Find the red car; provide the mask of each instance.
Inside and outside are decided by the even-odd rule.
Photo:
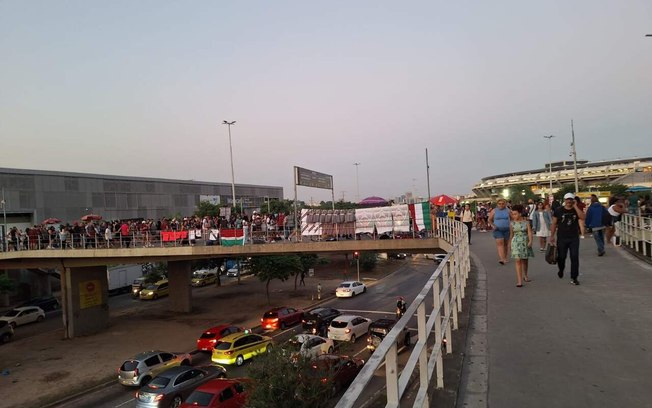
[[[360,371],[365,363],[363,359],[349,357],[332,354],[322,354],[313,360],[307,374],[308,379],[316,380],[328,387],[329,395],[332,397],[340,391],[347,388],[349,384],[353,381]],[[299,399],[303,396],[308,396],[310,392],[310,381],[300,381],[303,387],[309,388],[299,388],[298,393]]]
[[[279,329],[283,330],[287,327],[296,324],[301,323],[304,311],[290,307],[276,307],[266,312],[261,320],[261,325],[264,330],[274,330]]]
[[[244,407],[247,399],[247,390],[250,384],[249,379],[215,379],[207,382],[194,390],[180,407],[183,408],[201,407],[214,408],[239,408]]]
[[[210,328],[203,332],[200,337],[197,341],[197,350],[202,351],[212,351],[217,343],[221,338],[231,334],[244,331],[243,328],[231,325],[225,324],[226,325],[221,325]]]

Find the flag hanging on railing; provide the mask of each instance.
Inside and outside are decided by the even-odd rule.
[[[421,202],[423,203],[409,204],[409,209],[410,215],[412,219],[412,224],[415,231],[420,231],[424,229],[428,231],[432,230],[432,222],[430,214],[430,202]]]
[[[244,245],[244,240],[245,236],[244,229],[220,229],[220,241],[221,245],[226,246],[233,246]]]

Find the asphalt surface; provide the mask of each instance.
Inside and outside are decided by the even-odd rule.
[[[481,263],[484,284],[478,286],[473,306],[465,366],[458,404],[467,408],[501,407],[563,408],[570,407],[652,407],[652,390],[650,376],[652,365],[652,267],[627,254],[624,249],[609,246],[605,257],[598,257],[594,240],[589,236],[580,242],[580,286],[570,285],[568,263],[564,279],[558,279],[556,266],[547,264],[535,243],[535,258],[530,261],[530,282],[520,289],[516,287],[515,267],[513,260],[504,266],[499,264],[491,234],[473,233],[472,252]]]
[[[407,259],[398,268],[397,272],[373,284],[365,294],[352,298],[327,300],[321,304],[337,308],[345,314],[358,314],[375,320],[382,317],[394,318],[395,301],[398,296],[404,296],[408,302],[422,289],[423,285],[437,266],[431,261],[421,258]],[[87,393],[65,403],[56,406],[60,408],[85,407],[109,408],[128,407],[135,407],[134,393],[137,389],[124,387],[115,383],[108,386]],[[364,359],[368,359],[369,353],[366,349],[366,337],[358,339],[354,345],[346,343],[341,345],[339,352],[342,354],[353,355]],[[358,406],[363,406],[373,398],[374,394],[384,386],[384,367],[380,368],[378,374],[359,401]],[[273,332],[267,335],[273,336],[276,343],[280,343],[286,340],[294,334],[302,332],[300,325],[281,332]],[[228,377],[246,377],[248,362],[242,367],[226,366]],[[199,353],[194,355],[193,364],[199,366],[210,363],[210,355],[206,353]],[[405,362],[409,353],[401,353],[399,361]],[[415,342],[417,335],[414,329],[412,333]],[[111,302],[117,302],[114,297]],[[121,301],[123,305],[129,302]],[[413,326],[416,327],[416,319]]]

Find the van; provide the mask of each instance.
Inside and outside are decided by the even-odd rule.
[[[142,289],[139,296],[141,300],[155,300],[161,297],[169,295],[169,284],[167,279],[164,279],[152,284],[147,285],[144,289]]]

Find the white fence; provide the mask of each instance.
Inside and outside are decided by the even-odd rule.
[[[617,225],[617,233],[620,238],[621,245],[626,246],[649,259],[652,258],[652,218],[632,215],[628,214],[622,214],[622,220]]]
[[[386,407],[402,407],[401,400],[412,379],[413,375],[418,373],[418,390],[412,407],[429,407],[428,391],[432,382],[438,388],[443,388],[443,347],[448,354],[452,353],[452,340],[451,331],[458,328],[458,314],[461,310],[467,280],[470,269],[469,247],[466,226],[461,222],[441,217],[437,222],[437,236],[446,241],[452,248],[436,269],[422,290],[408,308],[404,316],[400,319],[373,354],[336,406],[336,408],[352,408],[383,362],[385,363],[386,392]],[[418,340],[414,345],[407,361],[403,366],[399,367],[397,341],[398,337],[415,314],[417,315]],[[433,308],[427,313],[426,302],[432,296]]]

